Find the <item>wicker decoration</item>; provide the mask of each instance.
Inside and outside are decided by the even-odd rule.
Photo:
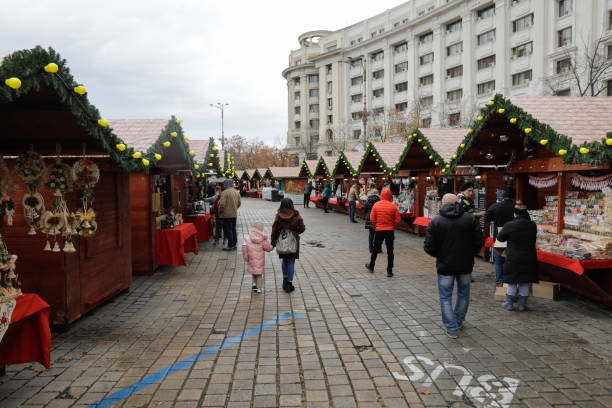
[[[28,151],[17,158],[15,168],[16,173],[20,176],[31,191],[34,192],[41,186],[45,172],[45,165],[44,161],[40,155],[32,151]]]
[[[4,192],[0,191],[0,217],[7,216],[7,225],[12,227],[13,223],[13,218],[15,211],[15,204],[11,197]]]
[[[0,303],[8,302],[21,295],[21,285],[15,272],[17,257],[16,255],[10,254],[0,234]]]
[[[73,185],[72,172],[70,166],[62,162],[61,158],[56,158],[55,163],[47,167],[45,177],[47,187],[53,192],[60,192],[62,196],[67,192],[72,191]]]
[[[98,166],[92,161],[88,159],[81,159],[74,163],[72,167],[72,175],[74,182],[76,188],[81,191],[81,197],[80,199],[83,204],[83,211],[87,213],[89,205],[93,203],[94,199],[93,195],[95,186],[98,182],[100,177],[100,172]]]
[[[22,204],[24,208],[25,219],[30,228],[28,235],[36,235],[36,230],[41,228],[41,217],[45,210],[43,197],[40,193],[36,192],[25,192],[22,199]]]
[[[97,231],[98,226],[96,220],[96,215],[92,208],[90,208],[85,212],[79,209],[76,214],[77,221],[76,228],[78,235],[87,238],[94,236]]]

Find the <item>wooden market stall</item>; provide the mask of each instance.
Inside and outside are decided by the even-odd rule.
[[[15,203],[13,222],[0,215],[0,231],[10,252],[18,256],[17,271],[24,292],[37,294],[50,305],[50,323],[62,325],[68,324],[130,287],[132,281],[129,183],[129,171],[142,170],[144,165],[141,159],[132,159],[132,149],[125,149],[123,141],[113,134],[94,106],[89,103],[84,86],[78,87],[63,59],[55,51],[38,48],[16,52],[5,57],[0,65],[0,77],[20,79],[0,89],[0,152],[5,158],[8,170],[0,178],[10,177],[16,184],[16,189],[2,192]]]
[[[249,178],[249,190],[245,191],[246,197],[255,198],[261,198],[261,183],[262,177],[257,169],[246,169],[245,171]]]
[[[130,173],[130,209],[132,248],[132,272],[137,275],[151,275],[163,261],[160,257],[160,243],[157,236],[165,218],[172,214],[182,221],[187,217],[187,203],[192,203],[191,188],[193,180],[191,176],[194,164],[190,155],[190,148],[183,135],[181,127],[176,118],[168,119],[122,119],[109,121],[109,125],[117,135],[136,151],[158,155],[155,161],[150,164],[146,171]]]
[[[558,282],[563,286],[608,306],[612,306],[612,205],[610,162],[612,158],[612,136],[609,132],[612,127],[612,98],[520,97],[509,100],[498,95],[483,109],[481,117],[472,127],[473,131],[463,141],[464,148],[459,149],[453,166],[468,164],[475,167],[487,166],[481,177],[489,179],[486,185],[497,189],[509,183],[516,186],[518,199],[522,199],[527,205],[534,221],[538,224],[538,254],[541,278]],[[494,202],[496,194],[489,188],[487,192],[487,206]]]
[[[311,172],[314,182],[315,189],[317,193],[313,196],[311,196],[311,201],[315,203],[318,208],[323,208],[322,198],[322,194],[325,182],[329,182],[332,189],[332,196],[333,194],[333,189],[332,176],[330,170],[327,166],[325,160],[321,157],[315,162],[317,163],[312,163],[312,161],[306,161],[308,167],[315,166]],[[328,201],[328,209],[331,208],[331,197]]]

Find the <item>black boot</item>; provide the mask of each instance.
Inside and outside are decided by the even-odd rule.
[[[284,291],[287,291],[288,286],[288,282],[287,278],[283,278],[283,285],[282,287]]]
[[[288,282],[288,291],[286,292],[290,293],[294,291],[295,289],[294,284],[293,286],[292,282]]]

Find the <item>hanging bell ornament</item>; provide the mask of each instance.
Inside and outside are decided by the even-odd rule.
[[[58,241],[56,238],[55,243],[52,250],[54,252],[60,252],[60,247],[58,243]]]
[[[47,236],[46,243],[46,244],[43,250],[46,251],[51,251],[51,248],[50,243],[48,238]]]

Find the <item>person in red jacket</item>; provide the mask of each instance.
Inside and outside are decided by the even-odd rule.
[[[385,241],[388,259],[387,272],[387,277],[393,277],[393,271],[392,273],[394,257],[393,249],[394,235],[395,228],[401,221],[401,216],[396,206],[391,202],[392,194],[390,190],[385,188],[381,193],[381,200],[375,203],[370,214],[370,220],[375,228],[374,244],[374,248],[371,254],[371,258],[369,263],[364,265],[370,273],[373,273],[377,254],[382,250],[382,242]]]

